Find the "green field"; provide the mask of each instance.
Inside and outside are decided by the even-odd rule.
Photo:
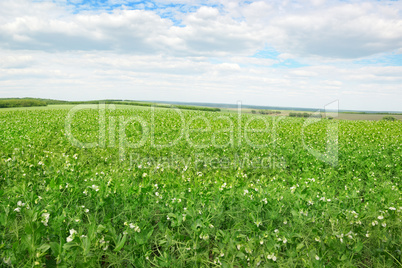
[[[255,115],[230,112],[212,112],[113,105],[65,106],[0,110],[0,266],[25,267],[305,267],[397,267],[402,265],[402,203],[401,188],[402,166],[402,122],[326,120]]]

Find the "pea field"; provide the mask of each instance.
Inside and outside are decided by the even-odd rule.
[[[0,267],[398,267],[402,266],[402,122],[329,120],[324,118],[298,118],[229,112],[215,112],[98,104],[60,107],[27,108],[0,110]]]

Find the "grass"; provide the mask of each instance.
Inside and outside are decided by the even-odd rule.
[[[105,110],[87,109],[72,113],[69,106],[0,110],[0,212],[0,258],[4,266],[31,267],[187,267],[241,267],[346,266],[360,267],[397,266],[401,264],[402,220],[401,182],[402,122],[370,121],[338,121],[322,120],[310,125],[302,118],[276,117],[246,114],[226,113],[140,108],[125,109],[116,105],[115,109],[107,105]],[[331,155],[323,153],[329,148],[327,130],[337,130],[338,165],[331,165]],[[320,153],[322,157],[313,156],[312,151]]]

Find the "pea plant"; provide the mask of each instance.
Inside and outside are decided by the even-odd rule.
[[[402,265],[402,201],[401,196],[402,156],[402,121],[346,121],[321,119],[305,127],[305,118],[203,111],[178,111],[171,109],[140,107],[107,107],[102,110],[94,106],[90,109],[76,109],[73,113],[67,109],[19,110],[0,111],[0,259],[2,267],[274,267],[372,267],[377,266],[396,267]],[[337,165],[315,157],[307,147],[324,153],[328,142],[327,128],[335,122],[337,126]]]

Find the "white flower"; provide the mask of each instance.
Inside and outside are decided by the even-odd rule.
[[[320,238],[318,236],[317,238],[316,236],[315,241],[320,242],[321,242]]]
[[[239,243],[237,246],[238,251],[239,250],[241,249],[241,245]]]
[[[25,205],[25,203],[23,203],[20,201],[19,201],[16,203],[18,204],[16,205],[21,207]]]
[[[76,233],[77,235],[77,232],[73,229],[72,229],[68,232],[70,232],[70,236],[67,237],[66,240],[68,243],[72,241],[73,241],[73,240],[75,236]]]
[[[394,207],[389,207],[389,210],[396,210],[396,208]]]
[[[379,220],[381,220],[385,218],[381,215],[379,216],[378,217]]]
[[[271,260],[276,261],[276,255],[275,257],[274,253],[270,254],[268,254],[267,257],[269,259],[273,259]]]
[[[275,229],[274,232],[275,233],[279,232],[279,230],[277,229]]]
[[[209,239],[209,235],[207,234],[205,235],[203,235],[202,238],[204,240],[208,240]]]
[[[316,260],[320,260],[319,256],[317,254],[315,257]]]
[[[154,195],[159,196],[159,193],[157,192],[154,193],[156,194]]]
[[[9,257],[8,259],[4,258],[3,259],[4,263],[9,266],[11,266],[11,258]]]
[[[129,226],[132,230],[133,228],[135,232],[140,232],[141,231],[139,227],[139,226],[136,225],[132,223],[130,223]]]
[[[381,224],[383,227],[386,227],[386,223],[385,222]]]
[[[84,189],[83,194],[87,195],[88,191],[86,189],[85,191]]]
[[[41,222],[46,226],[48,226],[48,222],[50,215],[49,213],[44,213],[42,214],[43,220]]]
[[[264,242],[263,241],[262,239],[260,242],[260,243],[262,246]]]
[[[263,224],[260,222],[262,221],[256,220],[258,221],[254,222],[256,225],[258,227]]]
[[[89,209],[87,209],[83,210],[87,213],[89,212]]]
[[[285,237],[283,240],[284,245],[285,244],[287,243],[287,239]]]
[[[21,208],[20,210],[20,207],[18,207],[14,209],[14,211],[19,212],[20,212]]]
[[[99,186],[93,185],[92,184],[91,188],[96,191],[99,191]]]

